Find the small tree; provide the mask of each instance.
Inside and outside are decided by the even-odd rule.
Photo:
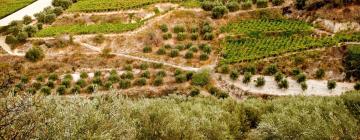
[[[132,72],[128,71],[128,72],[123,73],[121,76],[122,79],[134,79],[134,76]]]
[[[184,57],[185,59],[189,59],[193,58],[193,52],[191,51],[187,51]]]
[[[46,86],[42,87],[40,91],[42,92],[40,93],[43,93],[45,95],[50,95],[51,93],[51,88],[50,88]]]
[[[164,24],[160,25],[159,29],[160,28],[162,32],[168,32],[168,26],[165,24]]]
[[[103,83],[100,77],[94,77],[92,81],[93,84],[100,86],[102,86]]]
[[[59,6],[63,8],[64,9],[66,9],[70,7],[73,2],[72,0],[53,0],[52,3],[53,6],[58,7]]]
[[[230,73],[230,78],[233,80],[237,80],[239,76],[239,72],[236,70],[232,70]]]
[[[64,80],[68,80],[72,81],[73,79],[72,75],[70,74],[66,74],[63,79]]]
[[[79,87],[84,88],[86,86],[87,82],[83,79],[78,79],[80,80],[76,81],[76,85],[81,86]]]
[[[191,96],[193,97],[199,95],[200,93],[200,89],[194,86],[192,88],[191,86],[190,95]]]
[[[272,75],[276,74],[278,71],[278,69],[276,65],[274,64],[272,64],[268,66],[265,68],[265,74]]]
[[[360,90],[360,82],[357,82],[354,86],[355,91],[356,90]]]
[[[299,75],[301,72],[302,71],[298,68],[294,68],[292,71],[292,75],[295,76]]]
[[[230,69],[228,65],[224,64],[222,64],[222,65],[218,67],[217,71],[220,73],[225,74],[229,73]]]
[[[177,49],[172,49],[170,52],[169,56],[172,57],[177,57],[179,54],[179,50]]]
[[[202,70],[202,71],[195,73],[192,77],[192,85],[200,86],[204,86],[208,84],[210,81],[210,75],[208,70]]]
[[[83,79],[87,79],[89,77],[87,72],[81,72],[80,74],[80,78]]]
[[[54,14],[46,14],[44,18],[44,23],[49,23],[47,24],[53,23],[56,19],[56,14],[52,13]]]
[[[240,4],[239,3],[235,1],[231,1],[232,2],[228,2],[226,5],[226,6],[229,10],[231,12],[238,11],[240,8]]]
[[[154,80],[153,86],[154,85],[155,86],[159,86],[163,84],[163,79],[164,78],[160,77],[157,76]]]
[[[280,72],[278,72],[276,73],[274,79],[275,77],[275,81],[280,82],[284,77],[284,75]]]
[[[252,1],[250,0],[246,0],[245,2],[241,3],[241,8],[242,10],[246,10],[251,9],[252,5]]]
[[[97,86],[93,84],[89,85],[86,89],[86,92],[90,94],[95,92],[96,90],[96,88]]]
[[[279,81],[278,86],[280,89],[288,89],[289,85],[288,80],[286,79],[281,79],[283,80]]]
[[[143,71],[145,72],[141,73],[141,77],[144,78],[149,79],[150,77],[151,76],[149,71]]]
[[[55,73],[51,73],[48,78],[48,80],[50,80],[55,81],[59,79],[57,74]]]
[[[43,50],[39,47],[35,46],[36,47],[33,47],[26,52],[25,57],[27,59],[33,62],[35,62],[41,60],[45,57]]]
[[[46,86],[52,89],[55,88],[55,83],[52,81],[48,81],[46,84]]]
[[[43,75],[39,74],[41,75],[39,75],[36,77],[36,81],[40,82],[44,82],[45,79]]]
[[[162,37],[163,37],[164,40],[167,40],[172,38],[172,34],[170,33],[164,33]]]
[[[133,65],[127,64],[123,67],[123,70],[130,71],[132,71],[133,67],[131,66]]]
[[[185,27],[180,25],[175,25],[173,29],[174,33],[186,32],[185,31]]]
[[[268,0],[257,0],[256,2],[257,8],[263,8],[268,7]]]
[[[144,78],[138,78],[140,79],[136,79],[134,83],[134,85],[141,86],[145,86],[147,84],[147,80]]]
[[[151,53],[152,52],[152,48],[150,46],[146,46],[143,48],[143,52],[146,53]]]
[[[201,6],[203,10],[207,11],[211,11],[214,7],[214,6],[218,5],[214,2],[210,1],[205,1],[201,3]]]
[[[164,70],[160,70],[162,71],[158,71],[156,74],[156,77],[165,77],[166,76],[166,72]]]
[[[23,17],[23,23],[26,25],[30,24],[32,21],[32,20],[31,16],[26,15],[26,16]]]
[[[59,95],[64,95],[66,92],[66,88],[67,90],[66,86],[62,85],[61,85],[56,89],[58,90],[56,90]]]
[[[245,72],[244,77],[242,81],[244,84],[248,84],[251,80],[252,74],[249,72]]]
[[[213,40],[214,36],[213,34],[214,33],[208,32],[204,34],[203,39],[206,40]]]
[[[106,82],[104,85],[104,89],[107,90],[111,89],[113,85],[114,84],[110,81]]]
[[[74,87],[70,89],[70,92],[73,94],[79,94],[81,91],[81,87],[79,85],[75,85]]]
[[[5,42],[6,43],[11,45],[19,43],[18,42],[17,38],[16,37],[12,35],[8,35],[7,37],[6,35]]]
[[[165,55],[166,53],[166,49],[164,48],[159,48],[156,53],[159,55]]]
[[[306,80],[306,75],[302,73],[296,76],[296,78],[298,83],[305,82]]]
[[[65,86],[66,88],[70,88],[71,86],[71,80],[69,79],[64,79],[61,83],[61,85]]]
[[[25,27],[24,30],[27,34],[28,37],[30,37],[34,36],[37,31],[38,33],[38,28],[35,26],[29,25]]]
[[[255,84],[256,87],[261,87],[265,85],[265,80],[263,76],[261,76],[257,78],[255,82],[256,82],[256,86]]]
[[[21,76],[20,81],[21,79],[21,83],[25,84],[29,82],[29,78],[26,76]]]
[[[143,70],[147,70],[149,68],[149,64],[147,63],[141,63],[140,65],[140,69]]]
[[[191,33],[190,38],[190,39],[194,41],[198,39],[199,38],[199,34],[197,33]]]
[[[55,7],[53,10],[54,13],[58,16],[62,14],[64,10],[63,9],[62,7]]]
[[[187,34],[183,32],[181,32],[177,34],[176,39],[179,41],[183,41],[187,38]]]
[[[102,74],[101,71],[97,71],[94,73],[94,77],[101,77]]]
[[[315,76],[317,79],[322,79],[325,75],[325,70],[320,68],[320,69],[317,70]]]
[[[301,88],[303,91],[307,90],[308,86],[306,83],[307,82],[302,82],[300,83],[301,87]]]
[[[131,87],[131,82],[132,81],[128,80],[124,79],[126,80],[120,80],[119,84],[119,88],[122,89],[127,89]]]
[[[336,87],[336,81],[334,80],[330,80],[327,82],[327,86],[329,90],[335,89]]]
[[[23,32],[18,33],[16,37],[18,41],[19,42],[23,43],[24,41],[25,43],[28,37],[29,37],[27,32],[21,31]]]
[[[202,61],[205,61],[209,59],[209,58],[208,54],[204,53],[202,53],[199,58],[201,62]]]
[[[217,6],[213,8],[212,11],[212,17],[216,19],[222,18],[227,12],[228,14],[228,10],[227,7],[223,6]]]

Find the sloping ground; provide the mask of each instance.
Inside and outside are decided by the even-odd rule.
[[[43,9],[49,6],[51,6],[52,2],[52,0],[38,0],[30,5],[14,13],[0,20],[0,26],[4,26],[9,24],[12,21],[16,20],[20,20],[25,16],[27,15],[32,16],[35,14],[40,12],[44,10]]]

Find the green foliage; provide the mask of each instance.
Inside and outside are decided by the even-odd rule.
[[[45,79],[43,75],[39,75],[36,77],[36,81],[39,82],[44,82]]]
[[[156,53],[156,54],[161,55],[165,55],[166,53],[166,49],[164,48],[159,48]]]
[[[26,32],[28,37],[33,37],[34,36],[37,31],[38,33],[38,30],[36,26],[29,25],[24,27],[24,31]]]
[[[200,58],[199,56],[200,61],[205,61],[209,59],[209,58],[208,54],[204,53],[200,54]]]
[[[60,95],[64,95],[66,92],[67,87],[63,85],[60,85],[56,90],[56,92]]]
[[[274,77],[276,82],[280,82],[284,77],[284,76],[281,72],[277,72]]]
[[[55,81],[59,79],[58,75],[56,73],[52,73],[48,76],[48,80]]]
[[[72,0],[53,0],[52,3],[53,6],[58,7],[62,7],[63,9],[67,9],[71,6],[72,2]]]
[[[276,74],[279,70],[278,71],[277,65],[273,64],[270,65],[265,68],[265,74],[272,75]]]
[[[39,82],[33,82],[35,83],[31,83],[33,84],[31,85],[35,90],[39,90],[41,87],[43,85]]]
[[[152,47],[148,46],[145,46],[143,49],[143,53],[151,53],[152,51]]]
[[[46,84],[46,86],[52,89],[55,88],[55,83],[52,81],[48,81]]]
[[[165,24],[164,24],[160,25],[159,29],[160,28],[162,32],[168,32],[168,26]]]
[[[119,81],[120,79],[119,74],[118,76],[115,72],[115,74],[110,74],[108,78],[109,81],[113,83],[115,83]]]
[[[183,32],[178,32],[180,33],[177,33],[176,39],[179,41],[183,41],[187,38],[187,34]]]
[[[120,80],[119,84],[119,88],[122,89],[127,89],[131,87],[131,81],[126,79],[124,80]]]
[[[271,1],[274,6],[278,6],[283,4],[284,2],[284,0],[273,0]]]
[[[181,44],[179,44],[175,46],[175,49],[179,49],[177,50],[181,51],[185,49],[185,45]]]
[[[331,90],[336,88],[336,84],[337,85],[335,80],[328,80],[327,85],[328,89]]]
[[[50,95],[51,93],[51,88],[46,86],[45,86],[41,88],[41,93],[43,93],[45,95]]]
[[[182,83],[187,81],[187,78],[185,74],[178,74],[180,75],[176,75],[175,78],[176,83]]]
[[[278,87],[281,89],[288,89],[289,85],[289,83],[287,79],[282,79],[282,80],[278,82]]]
[[[344,60],[344,64],[346,76],[348,79],[352,77],[357,78],[355,79],[360,79],[360,45],[352,45],[354,46],[349,46],[347,52],[345,54]]]
[[[13,13],[30,4],[35,1],[33,0],[1,0],[2,4],[0,6],[0,17],[1,19],[12,13]]]
[[[251,9],[252,3],[252,1],[250,0],[246,0],[245,2],[241,3],[241,8],[242,10],[246,10]]]
[[[144,86],[148,83],[147,82],[146,78],[138,78],[140,79],[135,79],[134,84],[135,85],[140,86]]]
[[[184,58],[189,59],[193,58],[193,52],[191,51],[187,51],[184,57]]]
[[[165,47],[163,48],[167,49],[171,49],[173,47],[169,44],[167,44],[163,46]]]
[[[263,76],[261,76],[257,78],[255,82],[256,83],[255,86],[257,87],[261,87],[265,85],[265,80]]]
[[[73,79],[72,75],[70,74],[66,74],[63,79],[64,80],[68,80],[72,81]]]
[[[195,46],[193,46],[188,49],[193,52],[198,52],[198,48]]]
[[[322,79],[325,75],[325,70],[320,68],[319,70],[318,68],[315,74],[315,77],[318,79]]]
[[[113,82],[109,81],[104,84],[104,89],[107,90],[111,89],[113,85]]]
[[[26,76],[21,76],[20,79],[21,83],[25,84],[29,82],[29,78]]]
[[[252,75],[251,72],[245,72],[244,75],[244,77],[242,81],[243,83],[248,84],[251,80]]]
[[[296,8],[299,10],[303,10],[306,5],[306,1],[308,0],[296,0],[295,3]]]
[[[207,85],[210,81],[211,80],[209,71],[207,70],[203,70],[201,71],[196,73],[192,76],[192,80],[191,84],[197,86],[203,86]]]
[[[194,41],[198,39],[199,35],[198,33],[191,33],[190,38],[190,39]]]
[[[122,80],[123,79],[131,79],[129,80],[134,79],[134,76],[132,72],[129,71],[124,73],[121,75]]]
[[[229,77],[230,75],[230,79],[235,80],[237,80],[239,76],[239,72],[237,70],[233,70],[231,71]]]
[[[296,76],[296,81],[299,83],[307,81],[306,80],[306,75],[302,73]]]
[[[203,39],[206,40],[213,40],[214,37],[213,33],[208,32],[204,34]]]
[[[78,85],[76,85],[70,89],[70,92],[73,94],[79,94],[81,91],[81,87]]]
[[[166,76],[166,72],[163,70],[161,70],[156,73],[156,77],[165,77]]]
[[[62,80],[61,85],[65,86],[66,88],[70,88],[71,87],[71,83],[72,83],[70,79],[63,79],[63,82]]]
[[[54,7],[53,11],[54,13],[55,14],[57,15],[55,16],[60,16],[64,11],[65,10],[61,7]]]
[[[29,37],[27,32],[21,31],[23,32],[18,33],[16,37],[18,41],[19,42],[23,43],[26,42],[27,38]]]
[[[6,35],[5,42],[6,43],[12,45],[18,43],[18,42],[17,38],[13,35],[8,35],[7,37]]]
[[[159,86],[163,84],[163,77],[158,76],[160,77],[157,76],[154,80],[153,86],[154,85],[155,86]]]
[[[194,97],[200,94],[200,89],[194,86],[192,88],[191,86],[190,95],[190,96]]]
[[[29,60],[29,61],[36,62],[42,60],[45,56],[43,50],[39,47],[36,46],[31,48],[26,52],[25,57],[25,58]]]
[[[87,72],[81,72],[80,74],[80,78],[83,79],[87,79],[89,77]]]
[[[143,72],[142,72],[140,76],[143,78],[145,78],[149,79],[150,77],[150,72],[149,71],[145,71]]]
[[[240,8],[240,4],[238,2],[234,1],[230,2],[229,1],[226,5],[227,9],[231,12],[238,11]]]
[[[164,33],[162,37],[163,37],[164,40],[167,40],[172,38],[172,34],[170,33]]]
[[[211,11],[217,4],[217,3],[210,1],[205,1],[201,3],[201,6],[203,10],[207,11]]]
[[[102,81],[101,77],[94,77],[92,80],[92,84],[99,86],[103,85],[103,81]]]
[[[177,49],[172,49],[169,54],[170,57],[175,57],[179,56],[179,50]]]
[[[306,82],[301,82],[300,85],[302,90],[304,91],[308,89],[308,84],[307,86]]]
[[[93,84],[90,85],[86,87],[86,92],[90,94],[94,93],[96,90],[97,85]]]
[[[294,76],[296,76],[300,74],[301,72],[302,71],[298,68],[295,68],[293,69],[291,74]]]
[[[173,32],[177,34],[183,32],[185,32],[185,27],[181,25],[175,25],[173,28]]]
[[[343,100],[346,107],[353,116],[360,121],[360,92],[358,91],[351,91],[353,92],[348,92],[346,93],[341,95],[342,100]]]
[[[263,8],[268,7],[268,0],[256,0],[257,9],[258,8]]]
[[[82,88],[84,88],[86,86],[87,82],[83,79],[79,79],[78,82],[77,80],[75,84],[81,87]]]
[[[132,71],[133,67],[131,66],[133,65],[127,64],[123,67],[123,70],[130,71]]]
[[[224,64],[220,65],[217,69],[217,72],[224,74],[226,74],[230,72],[230,69],[228,65]]]
[[[211,53],[212,49],[210,45],[206,44],[206,45],[203,46],[202,44],[200,48],[204,53],[209,54]]]

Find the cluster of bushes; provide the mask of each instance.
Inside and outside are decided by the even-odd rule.
[[[200,35],[201,35],[203,40],[211,40],[215,37],[214,36],[212,33],[213,28],[212,27],[208,22],[204,22],[206,23],[200,25],[200,27],[195,25],[190,27],[187,30],[184,26],[180,25],[175,25],[172,30],[176,35],[176,40],[180,41],[184,41],[189,38],[193,41],[198,40]],[[160,29],[163,33],[162,38],[165,40],[171,39],[173,36],[171,32],[169,32],[169,29],[167,25],[165,24],[163,24],[159,26]],[[187,31],[189,32],[186,32]]]
[[[33,19],[29,16],[24,16],[22,21],[15,21],[11,22],[7,27],[6,25],[6,34],[8,34],[8,36],[6,36],[6,43],[9,44],[14,45],[16,44],[25,42],[28,37],[33,37],[38,30],[42,30],[43,24],[50,24],[55,21],[56,17],[62,14],[64,10],[68,8],[72,3],[78,1],[76,0],[53,0],[52,5],[55,7],[49,7],[45,8],[42,12],[35,14],[35,16],[37,20],[37,24],[35,25],[29,25],[32,21]]]
[[[351,92],[341,96],[327,97],[306,97],[300,96],[278,97],[267,100],[254,98],[238,102],[231,99],[217,99],[209,97],[189,97],[172,95],[164,98],[147,98],[131,99],[127,97],[117,96],[109,94],[101,96],[97,96],[90,99],[81,97],[63,98],[55,96],[51,98],[25,97],[9,97],[0,99],[0,106],[3,112],[0,134],[4,139],[19,139],[23,138],[36,139],[73,139],[84,138],[95,139],[100,137],[107,139],[180,139],[184,138],[197,139],[249,139],[253,138],[266,139],[280,139],[284,138],[299,139],[356,139],[360,137],[359,117],[360,92]],[[86,134],[82,131],[66,131],[69,130],[86,130]],[[197,94],[198,90],[194,88],[192,93]]]
[[[180,56],[180,54],[182,51],[186,51],[186,52],[183,57],[186,59],[193,59],[197,54],[200,61],[205,61],[209,59],[209,55],[210,55],[212,51],[212,47],[208,44],[193,45],[192,43],[189,43],[185,45],[183,44],[178,44],[174,46],[167,44],[162,47],[158,48],[158,50],[154,52],[158,55],[167,55],[170,57],[174,58]],[[150,46],[146,46],[143,48],[143,52],[146,53],[150,53],[153,51],[151,47]]]

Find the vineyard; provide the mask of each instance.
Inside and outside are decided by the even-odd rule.
[[[236,34],[248,34],[252,32],[296,32],[307,31],[311,30],[312,26],[307,23],[302,21],[293,20],[277,19],[263,19],[259,20],[247,20],[234,23],[231,23],[226,26],[221,28],[221,31]]]
[[[137,8],[156,3],[165,2],[180,2],[183,0],[79,0],[79,1],[71,6],[68,10],[68,11],[73,12],[90,12],[109,11],[121,10],[126,9]]]
[[[2,18],[22,8],[32,3],[33,2],[35,1],[33,0],[0,0],[0,18]]]
[[[140,22],[136,23],[127,23],[129,24],[121,23],[108,23],[98,24],[88,25],[80,24],[70,25],[56,26],[52,26],[39,31],[36,35],[38,37],[46,37],[59,35],[67,33],[74,34],[83,34],[102,33],[119,33],[133,30],[143,25],[143,22]]]

